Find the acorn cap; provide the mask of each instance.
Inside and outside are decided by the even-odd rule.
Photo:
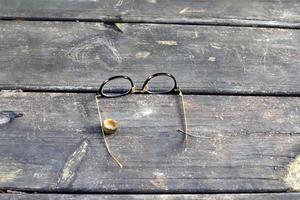
[[[118,127],[118,124],[116,120],[112,119],[105,119],[103,122],[103,129],[105,134],[112,134],[116,132]]]

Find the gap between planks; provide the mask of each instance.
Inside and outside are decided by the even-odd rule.
[[[210,96],[251,96],[256,97],[254,96],[261,97],[300,97],[300,93],[296,93],[276,92],[257,92],[253,93],[243,92],[239,92],[237,93],[228,91],[214,92],[200,91],[198,92],[186,90],[182,90],[183,95],[189,95]],[[64,89],[63,85],[61,89],[58,88],[54,89],[56,88],[49,89],[51,88],[39,89],[29,88],[17,87],[21,89],[19,89],[7,87],[7,88],[0,90],[0,92],[14,92],[35,93],[62,93],[87,94],[91,94],[95,93],[95,96],[97,91],[98,90],[92,89]],[[152,95],[150,94],[130,94],[133,95]],[[173,94],[163,94],[166,95],[175,95]]]
[[[258,20],[223,20],[225,21],[219,20],[218,22],[210,21],[195,22],[185,21],[166,21],[162,20],[158,21],[144,20],[136,20],[102,19],[88,19],[66,18],[53,18],[31,17],[6,17],[0,16],[0,20],[5,21],[20,21],[55,22],[83,22],[94,23],[92,22],[99,23],[113,23],[113,24],[117,23],[140,24],[158,24],[181,25],[187,25],[210,26],[216,26],[239,27],[244,27],[267,28],[290,29],[300,29],[300,23],[279,22],[272,24],[268,23],[268,21]]]

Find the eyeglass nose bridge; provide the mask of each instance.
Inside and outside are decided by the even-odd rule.
[[[144,85],[142,89],[140,89],[135,86],[133,86],[131,92],[132,94],[137,93],[147,93],[148,91],[148,85],[145,85],[145,87]]]

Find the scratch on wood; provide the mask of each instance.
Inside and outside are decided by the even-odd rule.
[[[160,189],[167,190],[168,190],[167,182],[166,178],[164,174],[160,172],[156,172],[152,173],[154,174],[156,178],[150,181],[152,185],[153,184],[156,187]]]
[[[160,40],[162,41],[157,41],[158,44],[167,45],[172,46],[176,46],[177,44],[178,46],[177,41],[170,40],[166,41],[164,40]]]
[[[284,177],[284,181],[291,190],[299,192],[300,190],[300,156],[297,156],[296,159],[295,159],[288,165],[287,172],[286,176]]]
[[[96,54],[95,56],[94,52],[96,52],[96,48],[100,47],[104,49],[106,52],[106,54],[113,58],[111,59],[119,64],[121,63],[123,59],[122,57],[114,45],[113,42],[108,39],[105,39],[95,36],[83,41],[75,46],[70,48],[70,49],[65,50],[66,52],[66,57],[70,58],[74,62],[82,64],[82,66],[87,68],[90,64],[97,62],[100,59],[106,62],[103,58],[100,58],[103,56]],[[93,44],[98,44],[96,45]],[[73,69],[76,70],[78,69]]]
[[[205,13],[208,11],[205,9],[191,9],[188,7],[187,7],[183,9],[179,12],[179,14],[192,13]]]
[[[77,169],[79,168],[81,162],[85,155],[87,150],[88,144],[87,140],[85,139],[74,152],[70,155],[61,171],[61,172],[58,178],[58,186],[63,187],[61,186],[66,186],[70,185],[74,181]]]
[[[69,49],[66,49],[65,51],[65,55],[66,57],[71,59],[74,62],[82,64],[82,66],[86,66],[85,67],[92,63],[94,63],[96,60],[92,57],[90,56],[94,55],[92,53],[94,50],[94,46],[91,44],[101,44],[103,43],[103,39],[102,38],[98,38],[92,37],[93,38],[88,38],[88,39],[81,42],[73,46]]]
[[[114,56],[116,60],[119,64],[122,62],[122,58],[120,54],[113,44],[109,39],[105,44],[108,48],[110,51],[111,49],[111,51]]]

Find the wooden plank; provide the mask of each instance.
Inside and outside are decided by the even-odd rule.
[[[58,200],[62,199],[73,200],[128,200],[136,199],[151,200],[212,200],[222,200],[226,199],[235,200],[271,200],[275,199],[280,200],[287,200],[285,199],[293,200],[297,200],[300,198],[300,194],[292,193],[281,193],[277,194],[220,194],[214,195],[216,194],[208,195],[81,195],[75,194],[71,195],[51,194],[0,194],[1,199],[5,200],[14,199],[12,200],[26,199],[30,200],[32,199],[37,200],[35,199],[48,200]]]
[[[267,26],[300,27],[300,6],[297,0],[282,1],[272,0],[226,0],[221,1],[217,0],[203,0],[199,1],[189,0],[182,1],[166,0],[143,0],[138,1],[120,0],[85,1],[79,0],[66,1],[58,0],[45,1],[12,0],[0,0],[0,18],[12,18],[43,19],[70,20],[96,20],[107,21],[130,22],[178,23],[213,24],[236,25]]]
[[[16,22],[2,21],[0,33],[0,89],[7,89],[18,88],[32,90],[70,90],[95,91],[104,80],[111,76],[120,74],[129,75],[140,86],[147,76],[160,71],[172,73],[178,80],[179,85],[186,92],[222,93],[281,94],[300,94],[300,70],[299,66],[300,54],[300,30],[228,27],[177,25],[131,24],[117,24],[117,26],[105,26],[100,23],[52,22]]]
[[[300,97],[215,96],[187,95],[185,99],[190,132],[201,138],[189,138],[188,151],[183,151],[183,135],[175,131],[183,126],[180,102],[176,95],[130,95],[122,98],[102,99],[101,106],[105,118],[113,118],[119,121],[119,133],[108,137],[112,150],[126,167],[120,170],[107,153],[100,133],[95,102],[93,94],[55,93],[19,93],[1,92],[0,97],[0,110],[19,112],[24,115],[0,127],[0,189],[5,189],[26,191],[79,192],[155,193],[166,192],[170,193],[242,192],[276,192],[299,189],[298,171],[292,166],[298,166],[299,159],[293,159],[299,154],[300,130]]]

